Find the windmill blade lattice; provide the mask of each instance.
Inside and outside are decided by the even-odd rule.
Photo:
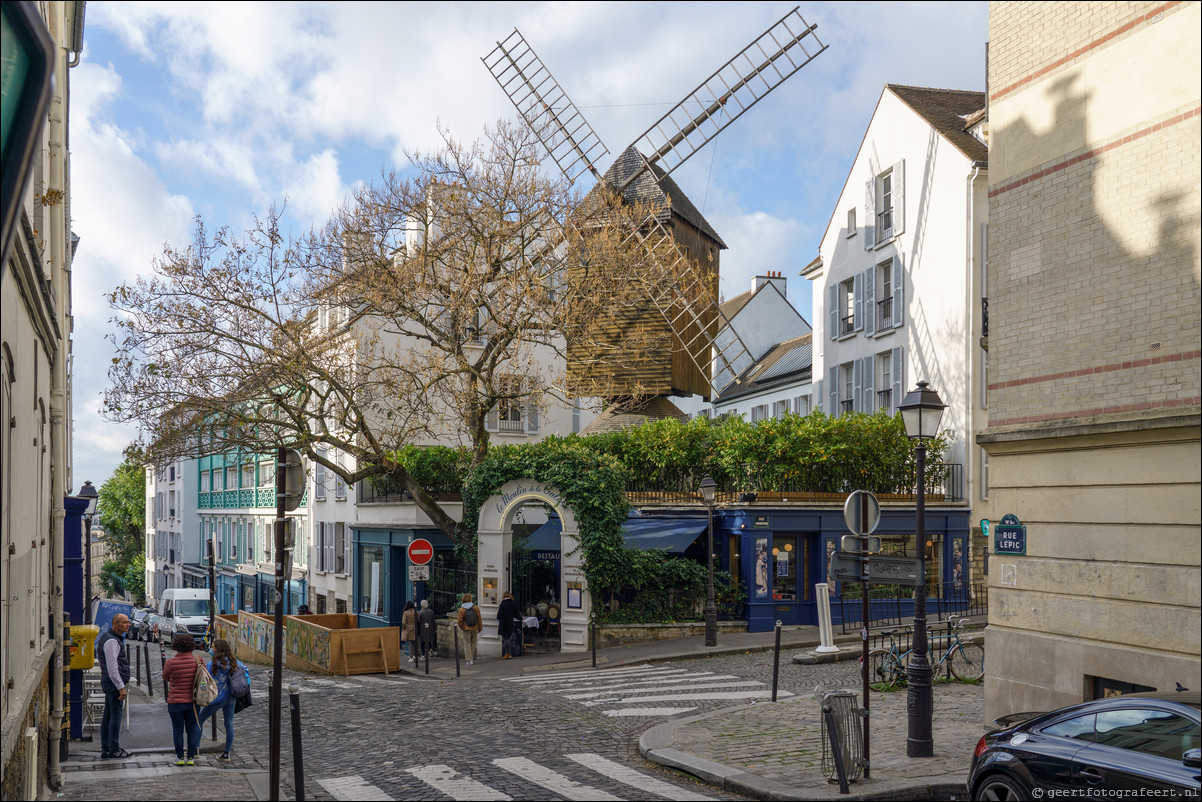
[[[653,164],[669,174],[755,104],[826,49],[815,32],[817,26],[807,24],[796,7],[703,82],[687,97],[657,121],[634,142],[635,147],[646,159],[644,170]],[[619,191],[639,177],[637,173],[628,178]]]
[[[594,163],[609,152],[587,121],[516,28],[513,33],[481,59],[529,127],[534,131],[562,172],[573,182],[588,169],[598,180],[600,176]]]

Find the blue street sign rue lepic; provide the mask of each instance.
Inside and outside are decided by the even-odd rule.
[[[1002,519],[993,529],[995,554],[1014,555],[1026,555],[1026,528],[1017,517],[1011,514],[1006,514]]]

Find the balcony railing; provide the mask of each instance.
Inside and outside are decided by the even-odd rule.
[[[840,336],[851,333],[855,327],[854,314],[850,314],[841,318],[839,332]]]
[[[889,297],[877,302],[878,322],[877,329],[880,330],[893,327],[892,316],[893,306],[892,297]]]
[[[877,409],[892,413],[893,412],[892,405],[892,389],[877,391]]]

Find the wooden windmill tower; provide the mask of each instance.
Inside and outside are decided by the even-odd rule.
[[[605,362],[618,398],[695,394],[710,397],[712,376],[751,356],[736,333],[727,345],[717,345],[718,330],[727,324],[718,304],[719,252],[727,246],[670,177],[672,172],[747,110],[826,49],[796,7],[729,60],[628,146],[602,175],[595,163],[610,152],[517,29],[482,60],[563,173],[573,182],[587,172],[629,202],[648,203],[654,211],[630,236],[638,239],[652,257],[653,271],[637,273],[648,302],[614,321],[613,339],[620,342],[624,330],[638,328],[670,346],[651,359],[629,360],[622,367]],[[568,354],[568,373],[584,379],[601,363],[579,349]]]

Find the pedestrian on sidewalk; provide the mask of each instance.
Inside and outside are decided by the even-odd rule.
[[[497,613],[498,625],[498,634],[501,640],[502,650],[502,660],[510,659],[516,654],[514,636],[516,630],[519,639],[521,635],[519,608],[510,591],[505,591],[502,596],[502,600]],[[519,620],[519,624],[515,626],[515,620]]]
[[[467,665],[473,665],[475,658],[478,633],[482,630],[482,623],[480,609],[472,602],[472,594],[466,592],[463,596],[463,602],[458,612],[458,626],[464,641],[464,650]]]
[[[172,725],[174,746],[177,758],[176,766],[193,766],[199,750],[200,730],[194,702],[194,685],[197,668],[204,663],[203,657],[195,652],[195,641],[191,635],[184,633],[174,635],[171,645],[176,654],[166,661],[162,670],[163,681],[168,684],[167,701],[168,712]],[[187,737],[187,751],[185,755],[185,732]]]
[[[401,632],[401,638],[408,653],[408,662],[415,663],[418,655],[418,649],[416,632],[417,626],[417,613],[414,602],[411,600],[406,602],[402,615]]]
[[[207,665],[208,670],[217,683],[218,694],[216,699],[209,705],[200,710],[198,720],[198,727],[202,729],[206,720],[220,710],[223,715],[225,738],[224,750],[219,759],[229,762],[234,739],[234,719],[237,696],[233,690],[237,674],[244,680],[243,686],[249,691],[249,671],[246,666],[235,659],[228,641],[218,638],[213,643],[212,658]]]
[[[101,688],[105,697],[105,705],[101,726],[101,759],[124,759],[133,756],[120,746],[120,725],[128,693],[127,687],[130,677],[130,668],[124,645],[125,633],[130,629],[130,621],[126,615],[119,613],[112,618],[109,630],[97,640],[96,651],[101,667]]]
[[[434,611],[429,606],[429,601],[424,599],[420,604],[420,609],[417,616],[418,632],[421,644],[421,656],[434,656],[432,652],[436,637],[436,619]]]

